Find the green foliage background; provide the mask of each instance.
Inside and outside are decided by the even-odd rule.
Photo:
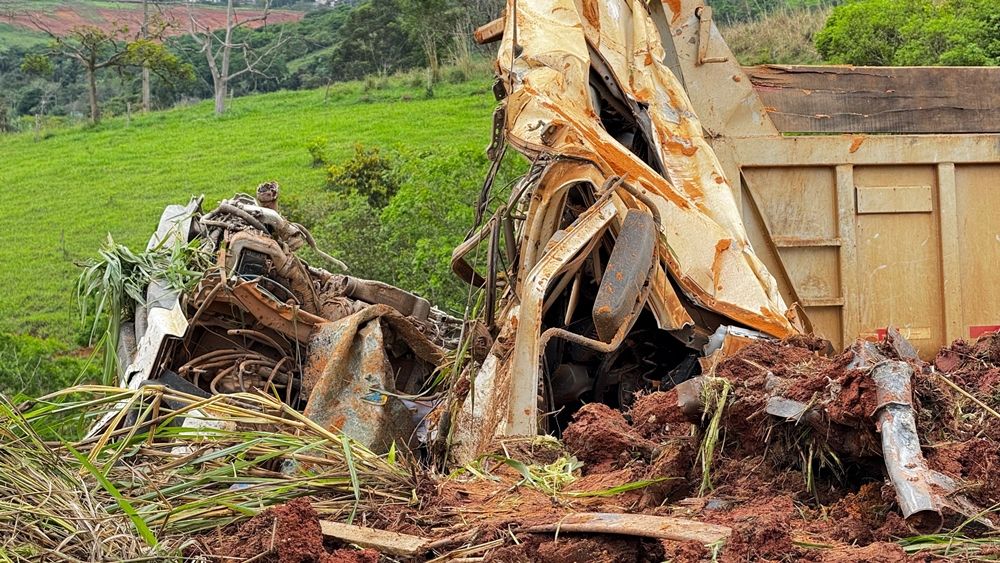
[[[840,64],[894,66],[905,65],[927,65],[976,66],[1000,64],[1000,3],[996,0],[853,0],[834,9],[824,27],[816,36],[816,44],[819,51],[828,62]]]

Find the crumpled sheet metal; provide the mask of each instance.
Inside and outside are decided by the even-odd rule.
[[[374,451],[386,451],[394,441],[407,441],[415,427],[410,411],[401,400],[390,394],[395,392],[395,374],[385,351],[385,331],[390,330],[408,346],[418,358],[434,366],[442,365],[446,353],[417,330],[409,320],[388,305],[373,305],[340,320],[321,324],[310,338],[307,363],[304,370],[303,386],[310,398],[303,414],[325,428],[343,433]]]
[[[684,292],[696,303],[775,337],[785,337],[799,332],[786,316],[788,310],[778,291],[776,282],[751,249],[733,194],[718,161],[701,132],[701,126],[680,83],[662,62],[665,56],[656,30],[641,0],[553,0],[534,2],[508,0],[506,26],[497,60],[503,80],[509,90],[506,102],[506,139],[526,155],[555,154],[592,161],[605,177],[618,176],[648,192],[662,216],[660,255]],[[648,110],[655,150],[665,169],[666,179],[614,139],[601,125],[588,86],[593,57],[597,67],[607,65],[623,94]]]

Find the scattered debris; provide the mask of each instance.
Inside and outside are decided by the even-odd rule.
[[[221,202],[216,209],[202,215],[198,198],[186,206],[168,206],[149,246],[196,244],[215,259],[194,289],[185,294],[163,289],[156,278],[149,284],[146,301],[135,308],[135,316],[122,324],[119,342],[139,344],[120,346],[121,385],[130,388],[159,384],[197,396],[258,390],[274,395],[329,429],[341,431],[376,451],[387,451],[394,444],[417,447],[416,432],[441,395],[430,388],[434,372],[454,345],[462,323],[431,307],[426,300],[392,286],[314,267],[294,253],[307,245],[334,268],[347,269],[341,262],[317,249],[309,230],[282,217],[277,210],[279,191],[277,184],[265,183],[257,190],[262,202],[244,194]]]

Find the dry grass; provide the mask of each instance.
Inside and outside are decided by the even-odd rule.
[[[0,397],[0,561],[160,560],[178,557],[191,534],[247,519],[268,507],[302,496],[314,496],[314,506],[323,518],[350,522],[354,515],[393,504],[408,505],[415,497],[413,467],[391,453],[380,457],[343,436],[324,429],[272,397],[261,394],[216,395],[205,400],[153,385],[134,391],[110,387],[90,386],[66,389],[18,409]],[[73,444],[44,442],[35,430],[61,417],[82,414],[97,420],[111,418],[103,431]]]
[[[784,10],[777,11],[760,20],[727,25],[721,28],[721,33],[741,64],[746,65],[769,64],[818,64],[823,62],[814,45],[814,36],[823,26],[830,12],[830,8],[822,9]]]

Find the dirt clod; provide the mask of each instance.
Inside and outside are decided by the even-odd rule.
[[[265,557],[256,560],[268,563],[320,563],[327,556],[317,514],[307,498],[299,498],[282,505],[270,508],[234,529],[230,526],[203,540],[212,554],[218,557],[232,557],[248,559],[266,553]]]
[[[573,422],[563,434],[563,439],[568,449],[581,460],[586,463],[597,464],[604,462],[626,462],[631,456],[649,457],[654,448],[655,444],[644,438],[630,426],[621,412],[599,403],[593,403],[584,406],[574,415]]]

